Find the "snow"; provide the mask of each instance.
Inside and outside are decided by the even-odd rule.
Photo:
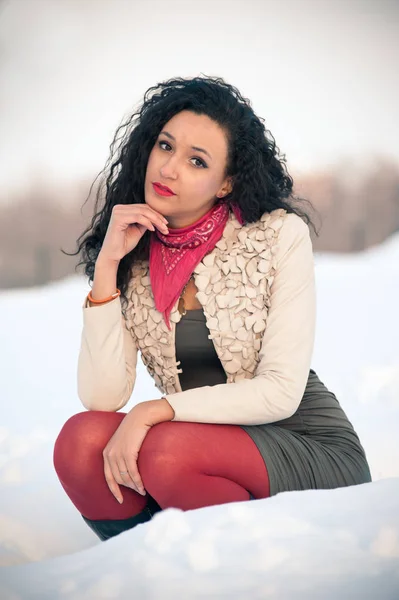
[[[89,285],[80,275],[37,289],[4,291],[0,294],[3,389],[1,405],[0,450],[0,600],[39,599],[93,600],[109,598],[247,598],[398,599],[399,595],[399,451],[397,431],[399,424],[399,317],[399,234],[379,246],[357,255],[315,254],[318,305],[316,343],[312,365],[323,382],[336,394],[357,431],[366,450],[374,482],[341,489],[283,493],[268,499],[210,507],[186,512],[170,509],[157,514],[152,521],[102,543],[83,522],[61,487],[52,466],[52,448],[59,429],[72,414],[84,410],[76,394],[76,367],[82,322],[81,307]],[[134,402],[160,396],[140,361]]]

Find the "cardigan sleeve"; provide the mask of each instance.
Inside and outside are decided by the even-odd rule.
[[[113,412],[122,408],[129,400],[133,390],[136,378],[137,350],[130,331],[126,327],[126,323],[121,311],[120,297],[117,298],[101,306],[90,307],[85,299],[83,306],[83,328],[78,363],[78,395],[83,405],[89,410],[99,410]]]
[[[299,406],[307,383],[314,344],[316,317],[316,295],[313,250],[308,225],[296,214],[288,214],[279,233],[276,270],[271,287],[270,304],[265,331],[259,355],[259,362],[253,378],[231,383],[200,387],[164,396],[175,411],[174,421],[252,425],[272,423],[292,416]]]

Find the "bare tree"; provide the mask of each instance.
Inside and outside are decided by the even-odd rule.
[[[79,259],[62,254],[61,247],[68,252],[77,251],[76,240],[91,220],[94,203],[94,193],[83,207],[89,192],[90,181],[72,183],[68,188],[53,189],[39,182],[23,195],[15,195],[6,202],[0,202],[0,288],[4,289],[25,286],[37,286],[76,273],[75,267]],[[356,252],[381,242],[393,233],[399,231],[399,166],[392,159],[374,159],[372,165],[356,171],[348,161],[329,170],[295,177],[295,192],[300,196],[311,200],[322,219],[321,236],[313,238],[314,250],[333,252]]]

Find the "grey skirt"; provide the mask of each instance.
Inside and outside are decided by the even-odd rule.
[[[271,495],[286,491],[313,489],[328,489],[371,482],[371,476],[364,449],[353,427],[334,394],[322,383],[314,370],[310,369],[309,377],[303,397],[295,414],[287,419],[270,424],[250,426],[241,426],[253,440],[261,453],[269,475]]]
[[[270,424],[250,426],[241,426],[253,440],[262,456],[269,475],[271,496],[284,491],[333,488],[371,482],[371,477],[364,450],[354,429],[333,393],[322,383],[314,370],[310,369],[308,380],[304,394],[298,409],[290,418]],[[226,375],[220,362],[212,342],[208,337],[209,332],[205,323],[205,317],[202,309],[188,311],[176,326],[176,351],[182,367],[180,379],[183,390],[202,386],[206,380],[208,386],[226,382]]]

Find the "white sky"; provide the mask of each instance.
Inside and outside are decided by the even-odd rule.
[[[256,112],[265,119],[281,150],[286,155],[289,170],[298,171],[327,166],[347,157],[359,160],[373,152],[399,158],[397,107],[399,103],[398,46],[399,3],[394,0],[105,0],[0,0],[0,201],[10,190],[24,188],[40,177],[52,183],[93,176],[103,168],[114,132],[124,116],[140,102],[147,88],[173,76],[218,75],[239,88],[243,95],[251,99]]]

